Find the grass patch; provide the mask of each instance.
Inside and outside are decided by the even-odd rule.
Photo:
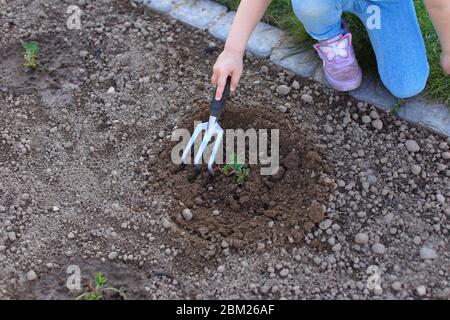
[[[440,64],[440,54],[441,50],[438,38],[422,0],[414,0],[416,7],[419,21],[427,48],[429,62],[431,70],[429,79],[424,94],[431,99],[449,104],[450,102],[450,78],[443,73]],[[306,32],[303,26],[298,20],[294,14],[292,9],[291,0],[273,0],[263,19],[266,22],[288,31],[293,37],[298,44],[311,44],[313,41]],[[358,18],[350,14],[345,14],[345,18],[351,27],[354,40],[354,46],[359,58],[360,63],[365,70],[376,70],[376,61],[365,28]],[[235,11],[239,4],[240,0],[215,0],[224,5]]]

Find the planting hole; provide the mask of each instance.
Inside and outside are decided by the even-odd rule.
[[[164,185],[176,200],[170,203],[167,209],[179,235],[187,237],[188,251],[193,255],[200,253],[207,258],[212,257],[222,250],[250,250],[298,244],[303,241],[305,231],[309,231],[325,217],[325,209],[324,205],[333,186],[329,179],[323,179],[329,170],[321,152],[308,133],[281,116],[265,108],[233,106],[230,102],[220,121],[221,126],[225,129],[279,129],[280,161],[280,168],[277,174],[270,176],[262,176],[259,170],[267,165],[249,164],[250,172],[241,186],[233,175],[226,175],[216,167],[216,174],[213,178],[208,172],[205,164],[200,174],[195,174],[194,166],[188,165],[182,168],[170,162],[170,151],[173,145],[168,145],[161,155],[160,166],[153,167],[149,170],[155,174],[156,184],[149,184],[147,188],[157,188]],[[209,114],[208,105],[199,105],[199,111],[188,115],[179,127],[189,129],[192,133],[194,121],[207,121]],[[181,213],[188,208],[192,213],[192,219],[186,219]]]

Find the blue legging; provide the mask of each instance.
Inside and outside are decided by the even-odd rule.
[[[365,25],[376,56],[380,78],[391,93],[398,98],[408,98],[416,95],[424,89],[429,75],[429,67],[424,43],[416,15],[413,0],[292,0],[294,11],[299,20],[303,23],[307,32],[314,38],[318,40],[330,39],[343,32],[341,20],[343,11],[355,14]],[[374,5],[379,7],[380,28],[373,28]]]

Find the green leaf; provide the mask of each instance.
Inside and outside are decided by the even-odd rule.
[[[95,276],[95,282],[97,287],[103,287],[107,282],[108,281],[106,277],[100,272],[97,272]]]
[[[227,175],[231,174],[231,173],[233,170],[233,168],[228,164],[224,166],[223,171],[225,175]]]
[[[237,183],[241,185],[244,184],[245,180],[249,174],[249,168],[245,168],[238,174],[237,175]]]
[[[239,160],[236,154],[233,154],[233,158],[232,162],[226,164],[223,169],[223,173],[226,175],[230,175],[230,174],[234,173],[237,180],[237,184],[242,185],[245,181],[246,178],[249,174],[249,168],[245,166],[245,163],[239,163]]]
[[[121,287],[121,288],[118,289],[118,293],[123,300],[126,300],[127,298],[126,291],[125,289]]]
[[[32,41],[30,42],[25,42],[22,44],[25,51],[24,56],[25,62],[24,66],[31,69],[35,69],[39,68],[36,54],[39,52],[39,47],[37,42],[36,41]]]
[[[38,53],[39,51],[39,46],[37,42],[36,41],[32,41],[30,42],[24,42],[23,45],[24,48],[29,55],[34,55]]]
[[[97,291],[92,291],[94,292],[89,293],[84,296],[84,300],[92,301],[95,300],[102,300],[103,298],[102,294],[101,293]]]

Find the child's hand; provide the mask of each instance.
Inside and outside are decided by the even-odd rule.
[[[243,69],[243,60],[242,54],[226,49],[221,53],[216,62],[213,68],[213,73],[211,81],[213,85],[217,88],[215,100],[221,100],[228,76],[232,76],[230,87],[231,91],[235,91],[242,73]]]
[[[445,53],[444,51],[441,56],[441,65],[443,69],[444,73],[445,73],[448,75],[450,75],[450,52]]]

